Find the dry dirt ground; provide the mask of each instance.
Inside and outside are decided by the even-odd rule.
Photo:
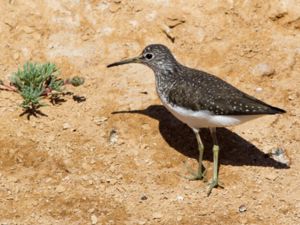
[[[155,0],[131,1],[113,0],[47,0],[41,1],[1,0],[0,5],[0,78],[4,80],[26,61],[53,62],[59,66],[63,77],[82,76],[87,80],[84,85],[70,90],[86,98],[85,102],[77,103],[68,95],[61,104],[42,108],[42,112],[48,116],[31,117],[19,116],[22,110],[19,106],[21,99],[16,93],[0,91],[0,224],[153,224],[300,224],[300,157],[299,150],[300,128],[300,0],[253,1]],[[153,72],[142,65],[128,65],[111,69],[105,67],[108,63],[139,54],[146,45],[151,43],[165,43],[183,64],[213,73],[244,91],[273,105],[286,109],[286,114],[261,118],[232,128],[218,130],[221,148],[220,163],[220,177],[226,189],[214,189],[210,197],[206,197],[207,183],[186,180],[182,175],[186,171],[184,161],[196,168],[197,164],[196,141],[190,129],[173,118],[161,105],[155,92]],[[212,162],[211,141],[207,131],[201,133],[206,145],[205,164],[208,168],[208,178],[212,175]],[[284,166],[268,156],[269,151],[282,148],[290,160],[290,167]]]

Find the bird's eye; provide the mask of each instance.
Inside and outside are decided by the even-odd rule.
[[[145,56],[145,57],[147,60],[151,60],[153,58],[153,54],[149,53],[148,52]]]

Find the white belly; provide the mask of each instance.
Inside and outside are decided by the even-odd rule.
[[[239,115],[215,115],[212,113],[206,110],[197,111],[193,111],[182,107],[176,106],[172,106],[168,104],[167,103],[165,99],[161,99],[162,102],[165,107],[178,119],[192,128],[204,128],[221,127],[225,127],[237,125],[248,121],[262,116],[264,115]]]

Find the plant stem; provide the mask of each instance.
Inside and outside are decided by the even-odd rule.
[[[1,86],[0,84],[0,90],[10,91],[17,92],[17,88],[14,86],[2,84]]]

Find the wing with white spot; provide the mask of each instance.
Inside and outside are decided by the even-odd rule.
[[[168,100],[171,104],[179,106],[196,111],[201,110],[207,110],[212,112],[217,115],[247,115],[270,114],[282,113],[285,112],[284,110],[271,106],[253,97],[248,95],[237,89],[228,83],[214,76],[210,80],[204,79],[199,81],[200,84],[195,83],[195,80],[191,80],[190,82],[187,82],[187,79],[174,85],[168,92],[167,96]]]

